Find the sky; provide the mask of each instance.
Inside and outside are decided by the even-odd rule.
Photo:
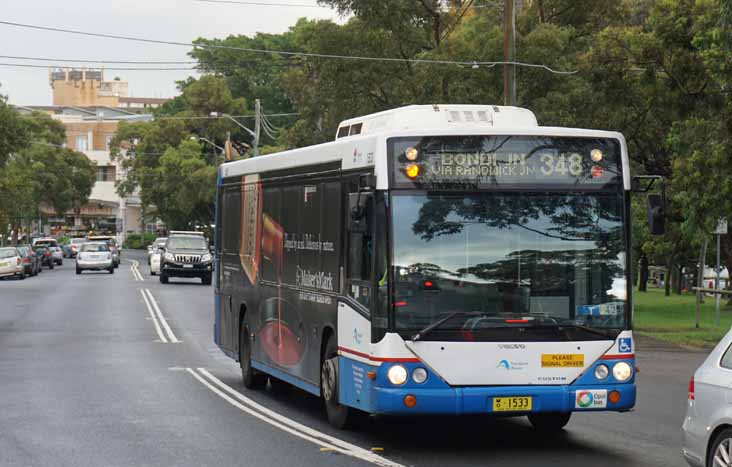
[[[190,42],[199,37],[218,38],[241,34],[250,36],[258,32],[283,33],[301,17],[343,21],[334,10],[301,6],[249,5],[203,2],[191,0],[3,0],[3,21],[93,32],[184,42]],[[0,24],[0,55],[67,59],[173,61],[187,61],[189,48],[177,46],[148,44],[27,29]],[[17,105],[50,105],[52,101],[47,68],[20,68],[0,65],[0,94],[8,96],[11,103]],[[116,71],[106,70],[105,79],[110,80],[117,76],[129,82],[130,95],[137,97],[171,97],[177,94],[175,82],[193,74],[188,71]],[[76,65],[69,61],[45,62],[0,58],[0,63],[27,63],[39,65]],[[316,0],[246,0],[264,3],[317,4]],[[115,65],[119,67],[133,67],[142,65]],[[176,65],[159,65],[159,67],[176,67]]]

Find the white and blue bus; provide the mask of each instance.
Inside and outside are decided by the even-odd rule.
[[[354,414],[486,414],[526,416],[537,429],[557,430],[566,425],[573,411],[629,411],[636,401],[634,343],[631,329],[630,230],[631,179],[625,139],[616,132],[538,126],[534,113],[521,108],[471,105],[407,106],[342,122],[334,142],[224,164],[219,170],[217,193],[215,343],[240,364],[246,388],[288,383],[323,398],[330,423],[343,428]]]

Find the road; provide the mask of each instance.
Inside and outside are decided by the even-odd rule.
[[[680,427],[684,412],[688,379],[705,355],[639,344],[638,409],[628,414],[575,414],[566,431],[555,437],[539,436],[524,419],[456,418],[365,419],[354,431],[342,432],[329,428],[318,399],[296,389],[248,391],[241,385],[238,364],[222,355],[212,342],[213,290],[195,280],[179,280],[165,286],[149,274],[143,255],[125,252],[126,258],[115,274],[93,273],[75,276],[72,260],[33,279],[0,281],[0,465],[7,466],[188,466],[285,466],[403,465],[588,466],[682,466]],[[136,258],[143,264],[134,269],[131,260]]]

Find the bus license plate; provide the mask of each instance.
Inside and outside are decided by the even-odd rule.
[[[493,412],[532,411],[532,397],[493,397]]]

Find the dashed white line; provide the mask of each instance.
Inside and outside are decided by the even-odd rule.
[[[186,371],[217,395],[242,411],[293,435],[314,443],[322,447],[377,465],[387,467],[404,467],[403,465],[389,460],[368,450],[313,429],[288,418],[263,406],[240,393],[224,383],[203,368],[186,368]]]
[[[171,343],[179,343],[180,341],[175,335],[167,322],[160,309],[154,297],[149,289],[143,289],[143,294],[147,293],[148,298],[156,315],[167,335],[168,339]]]
[[[141,289],[140,291],[144,301],[152,320],[153,320],[157,333],[160,339],[164,343],[169,343],[162,331],[159,323],[151,305],[145,293],[145,289]]]

